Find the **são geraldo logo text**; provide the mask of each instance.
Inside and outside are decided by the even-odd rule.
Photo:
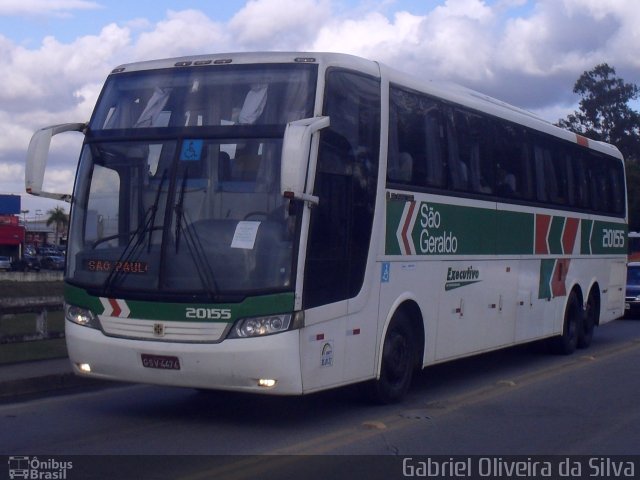
[[[412,201],[406,203],[400,221],[398,229],[396,233],[402,254],[408,255],[423,254],[455,254],[458,250],[458,239],[454,234],[441,227],[442,223],[442,217],[439,211],[435,208],[426,203],[420,203],[418,208],[416,208],[416,202]],[[417,249],[412,235],[417,221],[420,226]]]
[[[426,203],[420,205],[420,225],[422,228],[420,235],[420,249],[422,253],[429,254],[456,253],[458,248],[458,240],[452,233],[445,230],[440,231],[441,219],[440,213]]]

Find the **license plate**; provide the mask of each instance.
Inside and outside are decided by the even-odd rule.
[[[157,369],[180,370],[180,363],[178,357],[170,356],[165,356],[146,354],[141,354],[142,363],[144,367],[149,368]]]

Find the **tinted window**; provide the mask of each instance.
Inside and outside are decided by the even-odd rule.
[[[355,296],[361,288],[364,276],[375,206],[380,128],[380,83],[375,79],[340,70],[330,70],[327,77],[324,114],[331,117],[331,126],[321,133],[314,193],[320,198],[318,206],[312,209],[305,276],[304,304],[306,308],[346,299]]]
[[[529,201],[554,207],[568,208],[621,216],[626,212],[624,174],[622,162],[571,142],[538,132],[505,120],[444,102],[414,91],[392,85],[390,92],[389,123],[389,140],[387,181],[397,187],[403,185],[413,189],[423,187],[441,189],[446,194],[470,194],[496,197],[501,201]]]
[[[440,104],[430,97],[413,92],[392,87],[390,96],[389,147],[387,177],[390,182],[425,187],[442,187],[447,186],[445,182],[443,132],[442,119]]]
[[[493,194],[494,167],[493,160],[488,150],[487,131],[487,123],[486,118],[478,114],[457,108],[452,108],[447,111],[447,139],[450,188],[460,191],[484,194]]]
[[[496,165],[495,190],[497,195],[504,198],[533,199],[533,180],[531,158],[524,129],[518,126],[494,119],[491,123],[491,135],[492,143],[491,153]]]

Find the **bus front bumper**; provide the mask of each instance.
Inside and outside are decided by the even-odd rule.
[[[197,388],[255,392],[280,395],[295,395],[303,393],[300,367],[299,342],[299,330],[262,337],[226,340],[219,343],[181,343],[148,341],[110,337],[97,330],[66,321],[65,326],[68,353],[75,373],[82,376],[112,380]]]

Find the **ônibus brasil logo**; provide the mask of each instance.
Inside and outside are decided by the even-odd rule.
[[[458,240],[456,236],[441,227],[442,218],[440,212],[426,203],[420,203],[417,209],[418,202],[410,201],[405,203],[396,234],[402,255],[431,254],[447,254],[456,253],[458,249]],[[413,232],[417,221],[419,221],[419,235],[417,239],[413,236]],[[416,239],[418,244],[416,249]]]
[[[8,460],[9,478],[13,480],[17,478],[39,480],[67,480],[67,471],[73,469],[73,465],[71,461],[61,461],[52,458],[40,459],[38,457],[20,456],[10,456]]]

